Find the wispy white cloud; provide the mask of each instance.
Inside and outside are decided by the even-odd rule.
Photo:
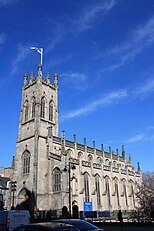
[[[125,90],[121,90],[117,91],[111,92],[105,95],[102,98],[98,99],[94,100],[96,101],[88,102],[90,103],[86,105],[81,108],[78,109],[67,113],[67,114],[62,115],[61,120],[72,118],[79,116],[84,115],[93,111],[96,111],[99,107],[106,106],[110,104],[114,104],[118,102],[118,101],[123,99],[127,97],[127,91]]]
[[[63,120],[80,116],[85,115],[91,112],[95,111],[100,107],[105,106],[116,103],[123,99],[129,98],[132,99],[135,97],[145,96],[146,95],[154,92],[154,80],[152,79],[150,79],[141,85],[131,90],[127,90],[127,89],[110,92],[99,99],[97,99],[94,101],[90,101],[89,104],[86,105],[78,109],[63,114],[61,118]],[[86,80],[86,76],[82,75],[84,74],[75,73],[69,74],[70,73],[65,73],[61,76],[68,78],[71,81],[75,81],[75,79],[78,83],[77,79],[79,80],[80,78],[80,82]],[[129,139],[127,142],[134,142],[138,140],[138,141],[144,138],[144,134],[137,134]],[[150,130],[154,129],[154,127],[151,126],[149,129]],[[146,138],[149,139],[150,139],[150,137],[154,138],[152,137],[154,136],[150,136]]]
[[[0,7],[9,6],[16,3],[18,0],[0,0]]]
[[[76,22],[76,29],[78,29],[80,31],[84,31],[91,28],[92,27],[94,22],[97,17],[101,15],[101,17],[106,14],[114,7],[116,3],[115,0],[107,0],[109,1],[104,1],[97,3],[96,3],[85,8],[81,13],[77,21]]]
[[[138,54],[142,52],[142,49],[139,47],[137,47],[131,50],[131,51],[127,53],[127,52],[123,54],[120,56],[117,57],[121,59],[116,63],[102,69],[102,71],[113,71],[118,68],[126,64],[126,62],[134,60],[134,59]]]
[[[1,33],[0,36],[0,45],[4,43],[6,39],[6,35],[3,33]]]
[[[56,66],[60,64],[62,65],[63,64],[69,62],[69,61],[72,57],[74,55],[70,53],[64,56],[56,57],[56,59],[52,59],[52,58],[48,60],[47,59],[47,63],[46,61],[44,65],[45,67],[45,68],[49,70],[52,66]]]
[[[51,19],[49,19],[51,26],[51,36],[50,41],[52,42],[49,42],[46,48],[46,54],[50,51],[55,48],[55,46],[66,38],[70,37],[70,38],[75,35],[76,36],[77,34],[85,31],[91,29],[94,24],[95,20],[101,15],[101,19],[106,14],[114,7],[116,3],[115,0],[107,0],[102,2],[92,4],[88,4],[88,5],[74,16],[74,14],[72,18],[70,15],[65,15],[65,19],[64,21],[56,22],[58,21],[55,22]],[[67,28],[66,26],[67,23]]]
[[[135,95],[140,95],[144,96],[153,92],[154,92],[154,79],[150,79],[146,80],[146,82],[142,83],[143,84],[139,86],[132,91],[132,94]]]
[[[65,31],[62,24],[59,23],[58,25],[57,22],[55,26],[55,23],[52,22],[51,25],[52,23],[52,36],[50,38],[50,43],[49,41],[46,47],[45,52],[46,53],[47,53],[55,48],[56,46],[61,40],[62,39],[64,38]]]
[[[15,57],[13,62],[12,65],[12,74],[14,74],[18,69],[18,64],[22,61],[30,54],[31,50],[30,51],[30,46],[24,46],[20,44],[19,44],[17,48],[17,52],[16,57]]]
[[[137,134],[133,135],[133,136],[128,138],[126,141],[126,143],[137,143],[135,142],[143,141],[145,139],[145,135],[143,134]]]
[[[119,67],[124,65],[126,62],[134,60],[136,57],[138,55],[143,52],[144,49],[154,43],[154,17],[151,17],[146,23],[142,25],[139,25],[135,30],[131,31],[131,33],[128,40],[118,45],[107,50],[106,55],[110,56],[115,57],[118,59],[117,63],[114,64],[104,69],[105,70],[114,70]]]
[[[87,76],[86,75],[82,73],[72,72],[67,72],[69,73],[64,73],[60,75],[60,77],[64,77],[68,81],[75,83],[78,81],[82,82],[86,80],[87,78]]]
[[[135,134],[127,139],[125,142],[126,143],[133,143],[149,141],[153,141],[154,139],[154,132],[149,130],[150,129],[146,129],[142,132],[137,134]]]
[[[63,83],[68,85],[77,90],[82,90],[82,91],[84,90],[85,91],[87,85],[88,87],[88,84],[85,85],[84,83],[87,79],[87,76],[85,74],[76,72],[66,72],[68,73],[64,73],[59,76],[61,79],[61,80]]]

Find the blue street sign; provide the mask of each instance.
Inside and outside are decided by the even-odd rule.
[[[84,212],[88,211],[92,211],[92,202],[84,202]]]

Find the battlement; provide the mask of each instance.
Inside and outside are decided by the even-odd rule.
[[[44,84],[49,85],[51,87],[57,88],[58,86],[58,73],[56,72],[54,72],[54,80],[55,81],[51,82],[50,77],[50,72],[47,72],[46,77],[43,76],[42,71],[42,65],[39,65],[38,68],[38,73],[36,77],[34,76],[34,72],[32,71],[30,75],[29,82],[28,79],[28,74],[26,71],[24,74],[24,88],[26,88],[34,84],[39,81]]]
[[[95,165],[99,165],[98,167],[100,168],[100,163],[104,163],[103,168],[105,170],[111,170],[111,167],[114,172],[119,172],[119,169],[121,169],[121,173],[124,174],[128,173],[130,175],[139,174],[140,176],[140,171],[141,173],[139,162],[138,163],[137,170],[135,173],[134,168],[132,165],[132,160],[130,155],[130,153],[127,161],[126,156],[124,145],[122,145],[121,154],[120,156],[119,152],[117,148],[115,154],[111,147],[112,146],[109,146],[109,150],[107,151],[104,150],[104,146],[102,143],[101,148],[102,149],[97,149],[95,143],[95,141],[93,141],[93,147],[87,146],[86,138],[84,138],[84,143],[82,144],[77,143],[76,137],[76,133],[74,136],[74,141],[70,141],[65,139],[65,131],[62,132],[62,136],[61,138],[55,137],[53,135],[53,142],[56,144],[61,144],[61,150],[59,154],[62,155],[67,155],[70,149],[72,153],[83,153],[85,163],[87,163],[87,161],[94,161],[93,165],[96,167]],[[87,166],[91,167],[91,164]],[[71,155],[74,156],[74,154]]]

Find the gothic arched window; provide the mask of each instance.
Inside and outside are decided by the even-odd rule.
[[[134,209],[135,207],[135,197],[134,188],[134,184],[132,180],[130,182],[130,196],[132,196],[133,203]]]
[[[35,108],[36,102],[35,97],[33,97],[32,102],[32,118],[35,118]]]
[[[126,181],[123,179],[123,184],[122,182],[123,186],[123,193],[125,200],[126,208],[128,206],[127,195]]]
[[[119,210],[120,206],[119,193],[118,183],[118,179],[116,178],[115,177],[114,183],[115,189],[115,193],[117,206],[117,210]]]
[[[54,192],[58,192],[61,191],[61,174],[60,169],[56,168],[53,170],[53,190]]]
[[[49,106],[49,120],[52,121],[53,121],[53,101],[50,101]]]
[[[30,152],[26,150],[23,154],[22,158],[23,160],[22,159],[23,163],[23,174],[29,174],[30,170]]]
[[[85,173],[84,176],[84,182],[85,196],[85,202],[89,202],[90,198],[89,197],[89,177],[87,173]]]
[[[108,209],[110,210],[111,206],[111,202],[110,193],[109,178],[107,175],[105,178],[105,186],[106,190],[107,202]]]
[[[25,103],[25,123],[28,119],[29,107],[28,102],[27,100]]]
[[[45,97],[42,97],[41,102],[41,117],[44,118],[45,118]]]
[[[97,196],[97,203],[99,207],[101,204],[100,190],[99,176],[97,175],[96,174],[95,179],[96,192]]]

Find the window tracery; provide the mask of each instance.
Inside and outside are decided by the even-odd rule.
[[[100,190],[100,186],[99,177],[97,174],[95,177],[95,183],[97,198],[97,203],[99,207],[101,204]]]
[[[61,191],[61,173],[59,168],[55,168],[53,171],[53,190],[54,192],[58,192]]]
[[[30,152],[26,150],[25,151],[22,156],[23,161],[22,159],[23,163],[23,174],[29,174],[30,172]]]
[[[29,107],[28,100],[26,100],[25,105],[25,123],[28,119]]]
[[[45,97],[42,97],[41,102],[41,117],[44,118],[45,118]]]
[[[89,202],[90,201],[89,192],[89,177],[87,173],[85,173],[84,176],[84,182],[85,196],[85,202]]]
[[[49,103],[49,120],[52,121],[53,121],[53,103],[52,99]]]
[[[35,118],[35,108],[36,102],[35,97],[33,97],[32,102],[32,118]]]

